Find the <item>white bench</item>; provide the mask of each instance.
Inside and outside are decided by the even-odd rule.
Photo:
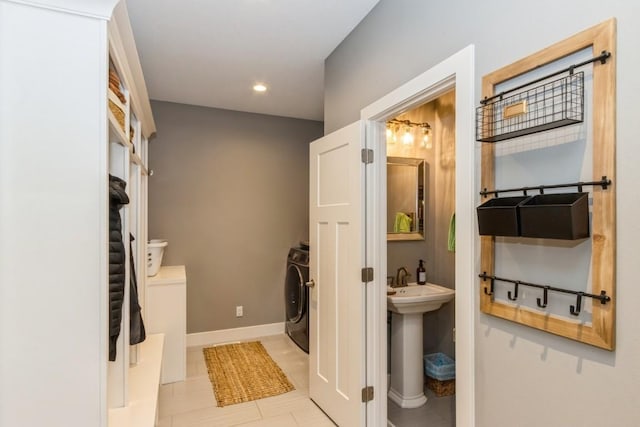
[[[158,398],[164,341],[164,334],[148,335],[145,341],[139,344],[139,362],[129,368],[129,406],[109,409],[108,414],[108,427],[151,427],[156,426]]]

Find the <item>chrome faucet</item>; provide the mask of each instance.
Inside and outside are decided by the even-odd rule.
[[[400,267],[397,271],[396,279],[396,283],[395,286],[398,287],[402,287],[407,286],[407,278],[411,276],[408,272],[405,267]]]

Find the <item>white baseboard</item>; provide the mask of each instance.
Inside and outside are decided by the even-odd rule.
[[[277,323],[258,325],[253,326],[196,333],[187,334],[187,347],[196,346],[212,345],[229,342],[253,339],[266,336],[282,334],[286,331],[284,322]]]

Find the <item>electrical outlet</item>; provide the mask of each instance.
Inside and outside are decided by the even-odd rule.
[[[243,317],[243,306],[236,306],[236,317]]]

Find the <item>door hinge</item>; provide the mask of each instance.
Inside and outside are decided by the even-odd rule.
[[[361,152],[362,163],[366,164],[370,164],[373,163],[374,158],[374,154],[372,149],[362,149]]]
[[[372,386],[369,386],[362,388],[362,402],[368,402],[373,400],[374,396],[374,387]]]
[[[366,283],[371,282],[374,280],[374,271],[372,267],[364,267],[366,268],[362,268],[361,272],[362,282]]]

